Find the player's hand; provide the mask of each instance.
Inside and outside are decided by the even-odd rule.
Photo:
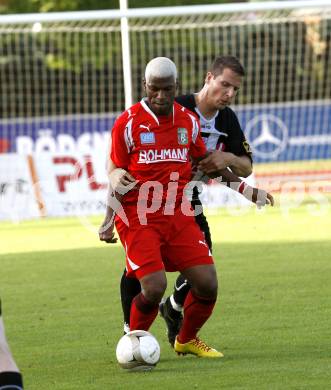
[[[264,190],[252,187],[248,185],[247,184],[242,194],[250,201],[256,204],[259,209],[267,205],[274,206],[274,199],[272,195]]]
[[[109,176],[109,179],[112,189],[117,192],[121,194],[124,194],[131,190],[135,188],[137,183],[138,183],[132,175],[125,170],[121,168],[117,168],[113,170]]]
[[[105,219],[101,225],[99,229],[99,237],[100,241],[103,241],[107,243],[115,243],[117,242],[117,238],[115,237],[114,226],[114,222],[108,221],[110,220]]]
[[[231,165],[231,153],[224,152],[220,151],[217,150],[208,155],[209,156],[205,158],[198,163],[198,169],[202,171],[207,175],[224,169]]]

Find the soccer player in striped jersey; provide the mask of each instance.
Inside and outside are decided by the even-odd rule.
[[[211,163],[206,158],[199,167],[207,173],[226,167],[230,168],[232,172],[241,177],[248,177],[252,172],[252,155],[250,147],[244,135],[237,117],[233,110],[229,106],[240,89],[245,72],[243,67],[237,58],[232,56],[222,56],[215,59],[210,69],[206,74],[204,86],[198,93],[184,95],[177,97],[176,101],[193,112],[199,117],[201,128],[201,134],[208,151],[220,150],[219,161]],[[180,329],[182,318],[182,307],[190,287],[187,280],[180,274],[175,283],[173,294],[160,304],[160,312],[166,323],[169,342],[173,345],[176,335]],[[212,251],[212,243],[210,231],[206,216],[202,213],[196,216],[196,220],[204,234],[207,243]],[[202,207],[196,186],[193,192],[192,207]]]

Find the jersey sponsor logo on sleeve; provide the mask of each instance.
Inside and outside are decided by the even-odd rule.
[[[180,162],[184,163],[188,161],[188,148],[182,148],[184,149],[178,148],[175,149],[171,148],[166,149],[156,150],[151,149],[149,150],[140,150],[138,163],[142,164],[146,164],[164,162]]]
[[[141,144],[155,144],[155,133],[151,132],[142,132],[144,133],[140,133],[140,138]]]
[[[188,132],[186,128],[178,128],[178,143],[181,145],[187,145],[188,143]]]

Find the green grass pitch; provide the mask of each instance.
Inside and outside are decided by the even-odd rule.
[[[313,210],[307,203],[285,214],[279,207],[259,212],[252,209],[239,217],[224,211],[209,217],[214,243],[214,252],[220,281],[219,298],[212,317],[200,333],[202,339],[224,352],[225,358],[217,360],[203,360],[190,356],[178,357],[168,345],[162,320],[158,317],[151,329],[161,345],[161,361],[152,373],[128,373],[117,366],[115,355],[116,344],[122,333],[122,319],[119,295],[119,282],[123,267],[123,251],[120,245],[108,246],[100,242],[93,231],[102,217],[89,220],[71,219],[50,219],[18,224],[0,223],[0,289],[8,338],[17,361],[23,371],[26,388],[32,390],[80,390],[84,389],[145,390],[157,388],[182,390],[203,389],[328,389],[331,385],[331,280],[331,214],[330,209]],[[171,290],[175,275],[170,273],[168,291]]]

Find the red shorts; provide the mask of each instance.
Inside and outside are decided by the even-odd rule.
[[[116,228],[123,246],[126,252],[126,268],[128,277],[135,277],[139,279],[148,274],[159,271],[164,269],[169,272],[178,271],[182,271],[193,266],[214,264],[213,259],[208,246],[205,241],[203,234],[196,223],[193,216],[184,216],[180,209],[170,216],[161,214],[155,214],[149,218],[147,225],[140,225],[139,222],[131,223],[132,219],[128,218],[131,226],[127,227],[121,220],[117,219],[116,224]]]

